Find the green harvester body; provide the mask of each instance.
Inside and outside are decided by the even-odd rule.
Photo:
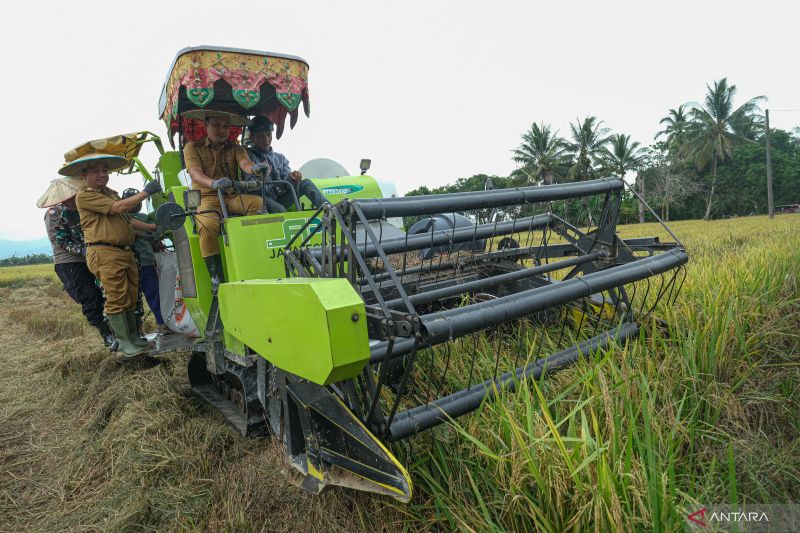
[[[225,235],[219,238],[226,282],[221,286],[218,298],[224,329],[225,349],[245,357],[245,345],[278,367],[317,384],[326,384],[357,376],[369,359],[369,347],[363,301],[345,279],[286,279],[284,259],[285,247],[315,214],[314,210],[290,211],[283,213],[254,215],[229,218],[224,225]],[[191,219],[187,217],[183,227],[191,253],[193,283],[184,283],[184,302],[200,332],[204,334],[212,300],[210,279],[199,246],[199,239]],[[373,177],[363,175],[312,180],[330,203],[335,203],[344,198],[382,198],[381,190]],[[179,182],[180,160],[178,152],[171,151],[161,155],[158,168],[171,200],[184,207],[184,192],[188,188]],[[296,242],[310,236],[310,243],[318,243],[322,237],[313,234],[320,224],[318,219],[307,226]],[[185,290],[187,285],[194,286],[194,290]],[[301,204],[309,202],[301,197]]]

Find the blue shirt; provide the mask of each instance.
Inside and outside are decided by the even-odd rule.
[[[254,146],[247,148],[248,154],[251,160],[255,163],[260,163],[267,162],[272,168],[270,178],[274,180],[290,180],[289,175],[292,171],[288,160],[283,154],[275,152],[271,147],[265,151],[261,150]]]

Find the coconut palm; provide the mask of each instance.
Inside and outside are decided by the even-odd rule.
[[[647,158],[647,151],[641,147],[639,142],[631,142],[630,135],[618,134],[611,136],[608,141],[608,146],[602,148],[602,167],[605,174],[618,176],[623,179],[628,172],[641,170]],[[642,198],[645,197],[644,182],[637,173],[637,187]],[[640,223],[644,221],[644,204],[640,199],[639,206],[639,215]]]
[[[689,124],[689,116],[687,110],[687,104],[683,104],[676,109],[670,109],[668,115],[660,120],[659,124],[666,124],[665,129],[658,132],[655,136],[656,140],[663,135],[666,139],[667,145],[672,148],[679,147],[683,142],[686,130]]]
[[[603,122],[591,115],[583,120],[577,119],[575,123],[570,123],[570,139],[566,142],[565,152],[573,156],[574,161],[569,173],[578,181],[584,181],[590,179],[596,175],[596,165],[601,162],[604,146],[609,140],[609,130],[602,126]]]
[[[791,137],[793,141],[796,146],[800,147],[800,126],[799,126],[792,129],[792,137]]]
[[[638,141],[631,142],[630,135],[620,134],[616,134],[609,137],[607,145],[602,148],[601,153],[602,166],[606,173],[622,178],[629,172],[639,170],[645,161],[646,153]]]
[[[553,132],[549,125],[533,123],[528,131],[521,136],[523,142],[517,149],[513,150],[512,160],[520,167],[511,175],[526,184],[538,184],[542,182],[546,184],[552,184],[557,177],[563,176],[565,172],[564,149],[564,141],[558,136],[558,132]]]
[[[686,142],[689,156],[696,162],[698,169],[706,168],[711,163],[711,176],[710,187],[706,201],[707,204],[704,219],[710,219],[713,205],[718,164],[731,156],[736,145],[742,142],[752,142],[760,122],[758,115],[760,111],[759,102],[765,100],[764,96],[755,96],[734,110],[733,102],[736,92],[736,85],[728,85],[726,77],[714,83],[713,88],[707,85],[707,93],[702,107],[696,106],[691,109],[691,121],[687,130]]]

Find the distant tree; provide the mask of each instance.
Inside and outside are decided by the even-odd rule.
[[[661,218],[666,221],[670,221],[670,208],[672,204],[682,201],[691,196],[700,192],[700,187],[696,180],[690,175],[681,171],[679,167],[670,163],[670,159],[664,158],[651,168],[648,177],[643,176],[642,182],[647,181],[651,183],[649,200],[653,205],[661,208]]]
[[[791,132],[792,139],[793,139],[796,145],[800,146],[800,126],[793,128]]]
[[[659,137],[664,136],[668,147],[672,150],[677,149],[682,146],[685,141],[685,136],[689,123],[689,115],[687,111],[688,104],[684,104],[675,109],[670,109],[668,115],[660,120],[659,124],[666,124],[665,128],[656,134],[655,138],[657,141]]]
[[[558,178],[563,176],[566,171],[566,165],[564,149],[565,145],[564,140],[559,137],[557,132],[553,132],[549,125],[533,123],[528,131],[522,135],[522,142],[518,148],[513,150],[512,160],[520,166],[511,174],[516,183],[527,185],[546,184],[552,184]]]
[[[53,260],[52,256],[47,255],[43,253],[38,253],[36,254],[30,254],[20,257],[13,255],[11,257],[0,260],[0,266],[4,267],[11,266],[16,266],[51,263]]]
[[[448,187],[448,192],[457,192],[480,191],[485,191],[487,180],[491,179],[494,188],[497,189],[507,188],[509,185],[509,178],[495,175],[478,174],[465,178],[459,178],[453,185]]]
[[[420,196],[424,195],[435,194],[433,191],[426,186],[422,186],[407,192],[404,196]]]
[[[607,145],[602,148],[600,158],[603,174],[617,176],[622,178],[629,172],[636,171],[643,167],[646,157],[646,153],[639,143],[635,141],[631,142],[630,135],[620,134],[610,136]]]
[[[442,194],[458,192],[462,192],[481,191],[485,190],[487,180],[491,179],[494,189],[500,189],[507,188],[510,184],[511,178],[503,177],[494,175],[479,174],[464,178],[459,178],[455,183],[442,186],[433,189],[423,186],[408,192],[405,196],[417,196],[431,194]],[[484,209],[462,214],[473,216],[480,223],[487,222],[491,215],[493,209]],[[411,216],[404,218],[404,227],[407,229],[419,220],[428,216]],[[447,208],[444,204],[441,213],[445,214],[448,213]],[[503,215],[506,211],[498,210],[499,214]]]
[[[640,142],[631,142],[630,135],[618,134],[610,136],[606,146],[601,149],[601,162],[604,174],[624,178],[628,172],[637,172],[642,169],[647,156],[645,150],[640,147]],[[641,197],[645,199],[645,191],[644,180],[640,180],[637,173],[637,188]],[[644,204],[640,200],[639,213],[640,222],[644,222]]]
[[[731,157],[719,165],[717,188],[718,192],[715,201],[715,210],[723,216],[746,215],[767,212],[766,175],[766,164],[763,139],[758,138],[756,143],[742,143],[736,146]],[[778,129],[772,129],[771,135],[774,205],[800,203],[800,149],[793,138],[788,132]]]
[[[575,123],[570,123],[570,138],[566,141],[565,152],[573,157],[573,163],[569,172],[576,181],[586,181],[596,176],[596,168],[601,159],[604,147],[609,139],[609,129],[602,126],[603,122],[591,115],[583,120],[577,119]]]
[[[719,163],[729,158],[732,154],[736,145],[742,142],[751,142],[757,130],[759,122],[757,116],[760,111],[759,102],[766,99],[762,95],[750,99],[735,110],[732,104],[736,93],[736,85],[728,85],[727,78],[722,78],[711,87],[707,85],[707,93],[702,107],[696,106],[691,109],[691,122],[688,127],[686,141],[689,156],[696,164],[698,168],[705,168],[710,162],[711,168],[710,186],[707,193],[704,219],[709,219],[712,213]]]

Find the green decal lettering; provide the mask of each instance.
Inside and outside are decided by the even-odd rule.
[[[364,187],[360,185],[337,185],[335,186],[325,187],[320,190],[326,195],[346,195],[354,193],[363,190]]]
[[[268,248],[282,248],[286,246],[303,227],[309,219],[304,218],[284,219],[282,226],[282,238],[266,240],[266,244]],[[314,217],[298,239],[302,240],[313,234],[322,224],[321,220],[316,217]]]

